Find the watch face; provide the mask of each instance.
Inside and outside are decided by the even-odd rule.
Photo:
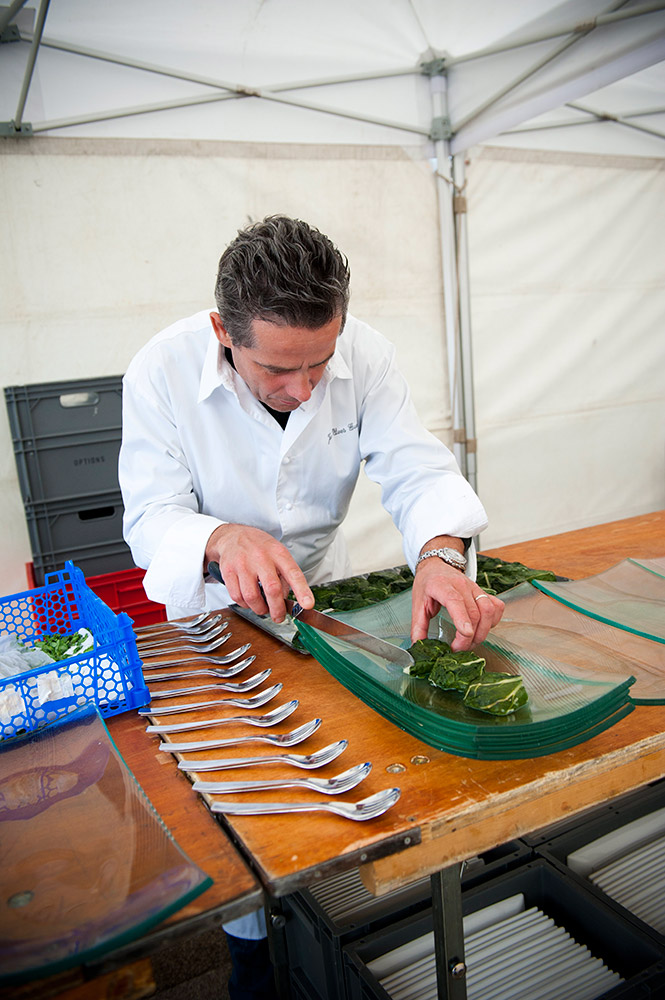
[[[466,558],[453,549],[447,548],[443,550],[445,559],[455,565],[461,567],[466,567]]]

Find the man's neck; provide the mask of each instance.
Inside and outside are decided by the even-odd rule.
[[[275,410],[259,400],[264,407],[274,418],[279,424],[283,430],[285,429],[290,415],[289,411],[284,412]],[[227,347],[224,347],[225,358],[236,371],[231,350]]]

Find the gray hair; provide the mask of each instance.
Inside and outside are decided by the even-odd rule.
[[[221,321],[235,346],[253,347],[251,324],[255,318],[281,324],[315,330],[341,316],[343,326],[348,306],[350,273],[348,262],[328,237],[305,222],[274,214],[241,230],[224,251],[220,259],[215,289],[215,298]]]

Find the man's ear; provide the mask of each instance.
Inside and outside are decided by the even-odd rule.
[[[230,337],[222,323],[219,313],[211,311],[210,316],[211,323],[216,336],[222,346],[231,348],[233,345]]]

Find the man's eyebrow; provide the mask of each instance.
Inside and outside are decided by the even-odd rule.
[[[295,371],[299,371],[300,367],[290,368],[282,367],[275,365],[258,363],[257,364],[265,369],[275,373],[289,373]],[[333,356],[335,352],[333,351],[324,359],[322,361],[308,366],[310,368],[319,367],[322,365],[327,363]]]

